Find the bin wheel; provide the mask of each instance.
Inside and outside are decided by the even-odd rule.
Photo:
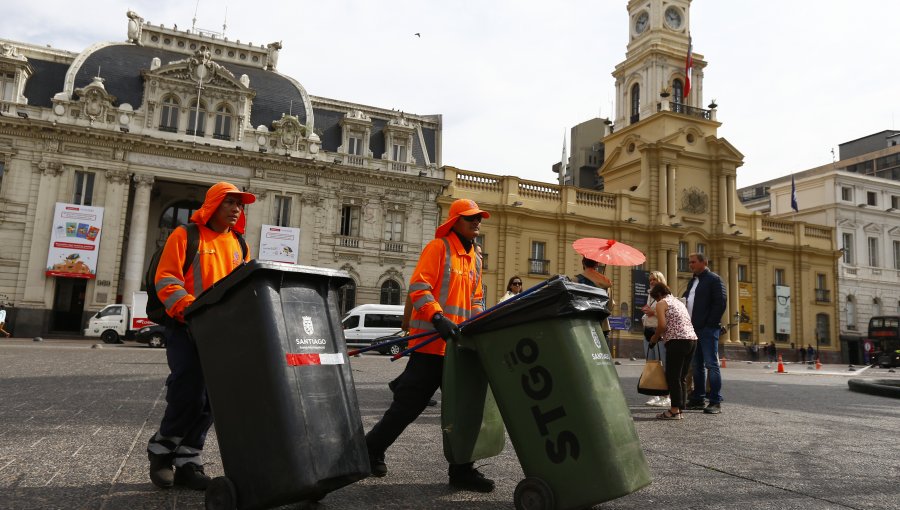
[[[233,483],[227,477],[221,476],[211,480],[205,492],[205,508],[208,510],[237,510],[237,494]]]
[[[518,483],[514,493],[514,505],[517,510],[551,510],[555,508],[555,498],[552,490],[546,482],[539,478],[532,477],[528,477]]]

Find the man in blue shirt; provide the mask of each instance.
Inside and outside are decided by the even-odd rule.
[[[722,384],[718,354],[718,347],[722,316],[726,310],[727,299],[725,286],[719,275],[709,270],[707,257],[701,253],[692,253],[689,257],[689,266],[694,275],[683,296],[686,300],[687,309],[691,315],[692,324],[698,337],[698,341],[693,360],[693,374],[694,388],[686,405],[686,409],[702,410],[708,414],[717,414],[721,412],[720,404],[722,400],[721,391]],[[708,374],[709,392],[706,391]],[[709,404],[705,405],[705,399],[709,399]]]

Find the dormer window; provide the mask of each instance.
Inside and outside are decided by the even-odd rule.
[[[392,154],[392,160],[403,163],[407,162],[406,158],[407,152],[407,147],[404,145],[394,144]]]
[[[16,94],[15,79],[15,72],[0,71],[0,100],[12,102]]]
[[[360,110],[351,110],[345,114],[340,123],[342,130],[342,144],[337,150],[350,156],[346,160],[348,164],[360,166],[365,166],[367,163],[367,158],[371,158],[372,154],[368,146],[368,142],[371,136],[372,121],[370,117]]]
[[[205,126],[207,113],[206,104],[200,100],[199,104],[195,102],[191,107],[189,116],[187,134],[203,137],[205,134]]]
[[[351,155],[362,155],[362,139],[355,133],[348,135],[348,146],[347,153]]]
[[[159,129],[161,131],[176,133],[178,132],[178,126],[179,108],[180,104],[176,96],[170,95],[163,99],[161,109]]]
[[[213,138],[221,140],[231,140],[233,112],[228,104],[221,104],[216,110]]]

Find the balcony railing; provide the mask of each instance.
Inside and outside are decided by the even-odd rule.
[[[549,274],[549,267],[550,261],[542,259],[529,259],[529,274],[538,274],[545,275]]]
[[[405,252],[405,244],[401,242],[387,241],[383,241],[383,251],[390,252],[401,253]]]
[[[830,302],[830,290],[826,289],[815,289],[815,296],[816,302],[825,303]]]
[[[201,137],[205,136],[205,131],[201,130],[196,131],[196,133],[193,129],[189,129],[185,131],[187,135],[195,135]]]
[[[359,166],[365,166],[365,158],[361,156],[357,155],[348,155],[346,159],[346,164],[350,165]]]
[[[177,133],[178,131],[177,127],[171,126],[166,126],[162,125],[158,127],[159,130],[164,132]]]
[[[221,134],[215,133],[217,134],[213,134],[213,138],[219,140],[230,141],[231,139],[230,135],[226,134]]]
[[[696,117],[708,120],[711,120],[711,114],[709,110],[673,102],[668,102],[669,109],[667,110],[684,115]],[[657,111],[663,111],[663,103],[657,103]]]
[[[360,248],[360,239],[355,237],[339,236],[337,238],[337,245],[341,247],[354,248]]]
[[[391,169],[395,171],[404,172],[406,172],[409,164],[405,163],[393,162],[391,164]]]

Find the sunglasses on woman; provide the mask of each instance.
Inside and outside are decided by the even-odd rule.
[[[522,284],[523,283],[519,281],[515,281],[510,284],[516,286],[521,286]]]

